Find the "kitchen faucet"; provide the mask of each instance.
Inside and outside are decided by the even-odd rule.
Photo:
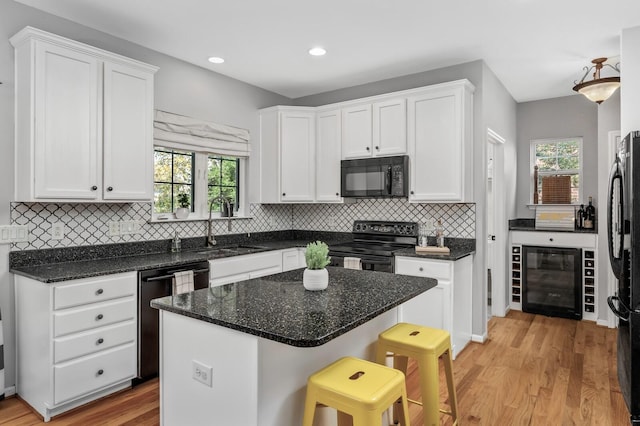
[[[207,246],[209,247],[216,246],[217,242],[214,235],[212,231],[212,210],[214,202],[220,201],[226,204],[227,208],[228,216],[227,225],[228,231],[232,231],[231,218],[231,204],[229,200],[221,195],[212,198],[209,205],[208,231],[207,238]]]

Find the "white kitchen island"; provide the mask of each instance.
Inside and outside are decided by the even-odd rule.
[[[166,425],[188,425],[299,426],[302,421],[307,376],[343,356],[349,355],[373,360],[378,333],[397,323],[397,308],[403,303],[435,286],[437,280],[376,272],[329,268],[329,288],[319,292],[305,291],[302,285],[302,269],[153,301],[152,306],[159,309],[161,329],[160,391],[161,424]],[[335,415],[333,410],[325,409],[316,418],[316,424],[333,424]]]

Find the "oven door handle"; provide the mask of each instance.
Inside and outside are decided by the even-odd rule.
[[[621,320],[626,322],[629,320],[629,316],[630,312],[624,304],[617,296],[610,296],[607,298],[607,302],[612,312]],[[614,301],[617,301],[620,306],[624,308],[624,313],[622,312],[615,306]]]
[[[157,276],[153,277],[145,278],[141,281],[147,282],[151,282],[160,281],[172,278],[175,276],[173,274],[167,275]],[[210,269],[198,269],[200,270],[195,270],[193,271],[194,275],[210,271],[208,270]],[[184,272],[182,271],[174,271],[177,272]]]

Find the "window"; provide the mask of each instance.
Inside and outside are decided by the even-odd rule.
[[[231,157],[208,156],[207,166],[208,174],[208,186],[207,191],[209,200],[222,196],[228,200],[237,207],[239,206],[239,159]],[[221,211],[221,205],[219,201],[213,204],[215,211]]]
[[[240,158],[211,155],[156,146],[154,150],[154,198],[153,215],[173,213],[178,206],[178,196],[183,193],[188,195],[191,213],[190,219],[203,219],[208,217],[209,200],[220,196],[229,199],[237,211],[241,206],[241,168],[245,162]],[[212,212],[222,212],[222,203],[218,201],[213,204]],[[199,171],[206,167],[205,174]]]
[[[535,140],[531,141],[531,151],[532,195],[534,190],[533,179],[534,167],[538,165],[538,180],[537,184],[538,194],[538,202],[542,204],[542,179],[547,176],[570,176],[570,200],[572,204],[579,204],[582,199],[581,195],[582,167],[582,138],[576,136],[575,138],[559,139]]]
[[[188,195],[191,211],[193,211],[194,187],[193,179],[194,171],[194,153],[161,148],[156,148],[154,152],[154,213],[172,213],[178,206],[177,201],[178,195],[183,193]]]

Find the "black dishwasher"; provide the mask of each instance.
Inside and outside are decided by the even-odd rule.
[[[194,274],[194,289],[200,289],[209,287],[209,261],[200,262],[150,270],[139,271],[138,276],[138,369],[137,374],[138,382],[152,378],[158,375],[159,363],[159,311],[150,307],[151,300],[172,295],[172,281],[175,273],[192,270]]]

